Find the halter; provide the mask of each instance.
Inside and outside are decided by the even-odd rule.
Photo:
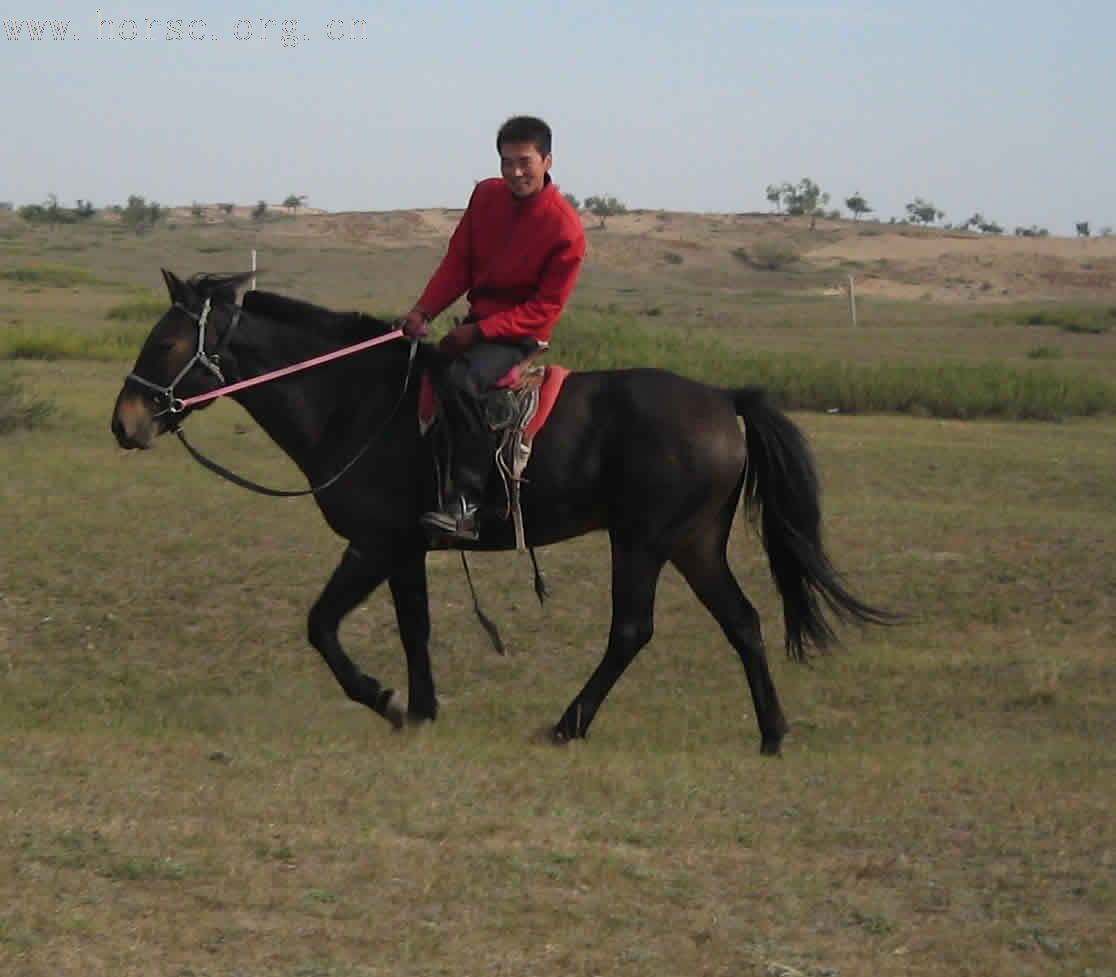
[[[196,365],[200,365],[214,375],[223,386],[227,382],[220,368],[220,357],[218,353],[210,354],[205,353],[206,326],[211,307],[211,299],[206,297],[200,313],[195,313],[179,302],[173,303],[173,307],[178,309],[196,322],[198,327],[197,347],[192,356],[168,385],[161,386],[133,372],[129,373],[125,380],[131,380],[154,392],[156,406],[162,408],[152,417],[159,417],[167,414],[176,415],[184,412],[187,405],[183,400],[175,395],[175,388]],[[237,306],[224,338],[218,344],[222,346],[238,323],[241,313],[241,307]]]
[[[418,339],[411,339],[409,358],[400,393],[385,421],[347,462],[327,480],[304,490],[280,490],[261,485],[235,473],[204,455],[189,443],[178,417],[190,407],[244,389],[251,387],[403,337],[404,333],[398,329],[381,336],[285,367],[238,383],[228,384],[220,368],[219,353],[207,354],[204,349],[206,325],[211,308],[211,299],[207,297],[200,312],[196,314],[177,301],[172,307],[179,309],[198,324],[198,340],[196,352],[167,386],[161,386],[133,372],[125,377],[151,390],[157,407],[163,406],[152,418],[172,414],[171,428],[192,457],[205,468],[238,486],[271,497],[297,497],[318,493],[334,485],[362,459],[395,417],[407,393],[418,348]],[[183,399],[175,396],[175,388],[196,365],[201,365],[217,378],[221,386],[215,390]],[[222,348],[240,320],[242,307],[237,305],[224,336],[219,339],[218,348]]]

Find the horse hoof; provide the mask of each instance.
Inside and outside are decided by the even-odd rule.
[[[781,751],[781,738],[764,738],[761,743],[761,755],[770,756],[778,756]]]
[[[382,715],[392,726],[394,730],[399,731],[405,727],[407,717],[406,702],[400,694],[392,690],[384,707]]]

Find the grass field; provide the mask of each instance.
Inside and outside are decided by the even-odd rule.
[[[513,654],[499,659],[476,624],[456,559],[430,556],[435,672],[444,709],[437,725],[400,735],[345,698],[304,638],[304,614],[342,551],[308,501],[261,502],[197,469],[170,440],[148,454],[118,452],[107,429],[124,362],[68,358],[0,363],[30,399],[54,407],[38,426],[0,438],[3,552],[0,576],[0,975],[65,975],[629,975],[1116,975],[1115,670],[1116,610],[1115,416],[1032,423],[796,412],[819,456],[830,550],[859,594],[910,615],[899,628],[846,634],[847,648],[804,668],[779,660],[780,616],[758,541],[742,519],[731,541],[732,565],[762,614],[791,731],[780,760],[761,759],[744,676],[735,655],[676,574],[663,576],[654,638],[605,704],[588,741],[558,750],[538,740],[597,663],[608,626],[606,545],[594,536],[542,552],[554,598],[538,611],[525,557],[492,554],[473,563],[488,611],[501,622]],[[158,263],[193,270],[185,247],[169,233],[147,246],[65,251],[64,262],[97,280],[70,285],[4,281],[2,316],[81,331],[121,328],[106,315],[155,280]],[[902,331],[890,353],[872,333],[862,359],[900,359],[957,329],[973,344],[960,353],[982,363],[1004,335],[1004,360],[1026,364],[1025,343],[1067,345],[1054,367],[1066,377],[1101,377],[1112,337],[1008,321],[1006,308],[962,310],[956,327],[942,308],[898,305]],[[255,478],[297,486],[297,472],[232,403],[191,419],[195,440]],[[359,248],[313,253],[290,244],[280,275],[321,266],[323,285],[290,290],[314,299],[366,289],[372,312],[402,307],[426,251],[367,258],[399,263],[396,290],[381,301],[354,278]],[[725,314],[721,324],[693,324],[742,355],[806,347],[828,357],[859,347],[837,322],[769,326],[748,335]],[[378,593],[348,621],[343,637],[368,671],[398,687],[404,670],[387,595]],[[659,300],[589,280],[581,315],[638,315],[622,303]],[[8,237],[25,250],[7,268],[48,265],[42,241]],[[806,298],[789,294],[781,314],[797,317]]]

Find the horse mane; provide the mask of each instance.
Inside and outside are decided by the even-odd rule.
[[[360,312],[340,313],[312,303],[265,291],[249,290],[243,296],[243,307],[246,312],[310,330],[341,342],[358,342],[390,331],[392,324]],[[192,276],[186,284],[201,298],[208,298],[218,302],[235,302],[238,291],[253,277],[253,272],[223,274],[202,273]]]

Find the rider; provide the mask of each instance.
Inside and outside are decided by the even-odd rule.
[[[427,512],[421,519],[426,527],[458,540],[477,539],[476,515],[491,465],[490,440],[479,399],[515,365],[538,349],[545,347],[575,285],[586,250],[584,230],[578,213],[550,179],[552,131],[543,120],[528,116],[508,118],[496,136],[502,177],[479,182],[450,241],[447,252],[413,309],[401,321],[401,329],[412,338],[426,336],[428,323],[467,291],[468,316],[439,342],[438,350],[451,358],[439,388],[452,439],[451,490],[442,511]]]

